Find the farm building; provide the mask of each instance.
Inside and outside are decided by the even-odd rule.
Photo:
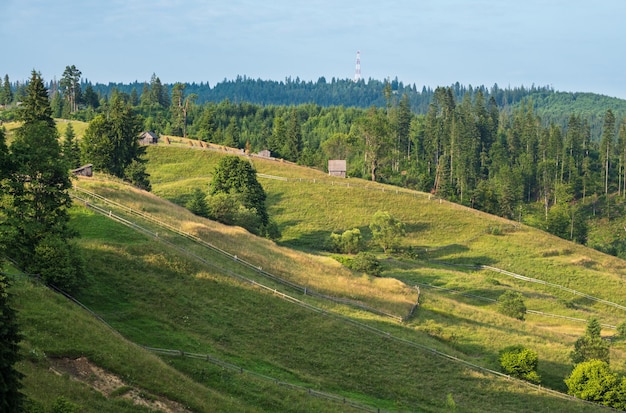
[[[271,153],[270,150],[264,149],[266,150],[261,150],[261,151],[257,153],[257,156],[266,158],[270,158],[271,157]]]
[[[346,178],[347,165],[346,160],[329,160],[328,163],[328,167],[329,175],[334,176],[345,178]]]
[[[93,165],[91,164],[87,164],[78,168],[71,170],[72,175],[91,177],[93,174]]]
[[[155,133],[150,131],[146,131],[141,134],[139,138],[139,143],[143,145],[156,144],[158,143],[158,135]]]

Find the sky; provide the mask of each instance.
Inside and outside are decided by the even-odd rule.
[[[66,66],[75,65],[82,73],[82,78],[95,83],[149,81],[154,72],[163,83],[188,82],[208,82],[212,86],[226,79],[235,79],[238,75],[267,80],[301,79],[307,81],[354,78],[357,50],[360,54],[362,78],[380,80],[397,78],[405,84],[430,87],[447,86],[457,82],[467,86],[550,86],[558,91],[597,93],[626,99],[626,23],[626,0],[385,0],[265,0],[0,0],[0,76],[8,74],[11,81],[28,79],[33,68],[41,73],[45,80],[60,79]]]

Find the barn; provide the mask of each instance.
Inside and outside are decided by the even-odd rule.
[[[334,176],[345,178],[346,178],[347,165],[346,160],[329,160],[328,163],[328,167],[329,175]]]
[[[149,131],[145,131],[140,135],[139,139],[139,143],[143,145],[156,144],[158,143],[158,136],[156,133]]]

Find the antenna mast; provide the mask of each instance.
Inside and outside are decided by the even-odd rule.
[[[356,66],[354,78],[354,82],[357,82],[361,80],[361,75],[360,56],[360,51],[357,51],[356,60]]]

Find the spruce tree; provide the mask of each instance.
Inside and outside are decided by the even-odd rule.
[[[0,90],[0,104],[4,105],[8,105],[12,103],[13,99],[13,94],[11,88],[8,73],[4,78],[4,84],[3,82],[2,87]]]
[[[71,186],[67,165],[61,155],[61,150],[58,140],[58,133],[51,115],[47,94],[40,76],[34,71],[33,76],[26,90],[26,97],[18,113],[23,124],[15,133],[15,138],[9,147],[10,167],[5,188],[7,199],[5,203],[5,218],[0,224],[0,241],[6,246],[6,253],[28,272],[39,274],[54,274],[55,279],[43,277],[45,282],[52,282],[60,287],[70,289],[76,286],[83,274],[80,256],[71,241],[75,234],[68,226],[71,200],[67,191]],[[67,268],[61,268],[61,263],[46,252],[49,245],[54,245],[55,254],[66,257]],[[67,280],[57,276],[67,274]]]
[[[25,95],[18,113],[18,120],[24,121],[25,125],[43,121],[49,128],[55,128],[55,123],[52,115],[52,111],[48,97],[48,93],[44,86],[43,81],[39,73],[33,70],[31,74],[31,79],[25,91]]]
[[[78,168],[80,165],[80,149],[77,140],[76,141],[72,123],[68,123],[64,136],[64,139],[62,145],[62,153],[70,169]]]

